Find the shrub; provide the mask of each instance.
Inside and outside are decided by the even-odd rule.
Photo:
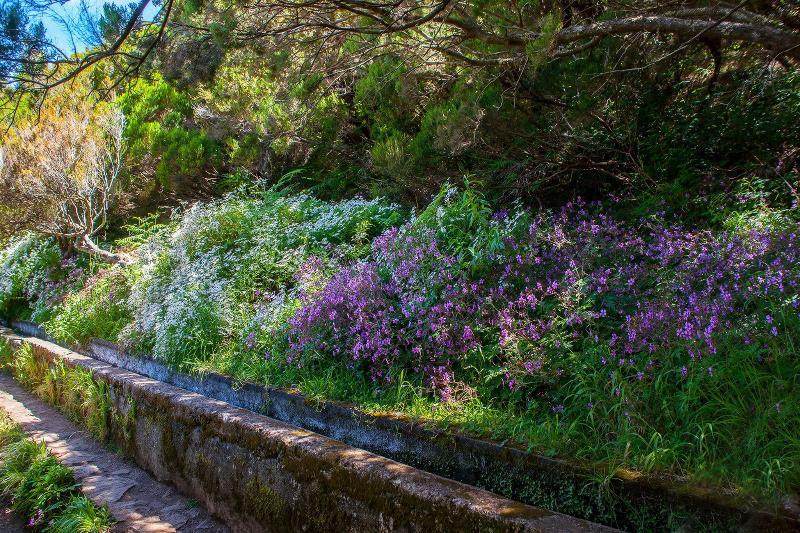
[[[140,236],[139,263],[125,271],[98,274],[84,291],[70,297],[48,327],[63,338],[91,331],[111,336],[131,317],[119,338],[181,369],[226,371],[236,377],[304,387],[312,394],[402,410],[424,417],[459,422],[472,431],[514,441],[543,452],[736,485],[735,490],[771,495],[794,492],[800,484],[800,447],[794,435],[800,401],[793,379],[800,371],[794,347],[800,342],[800,247],[796,207],[769,207],[753,184],[753,202],[729,209],[714,229],[620,201],[568,203],[560,210],[532,212],[519,207],[497,211],[475,190],[446,187],[425,210],[406,222],[398,207],[378,201],[323,202],[307,196],[288,196],[272,191],[240,191],[215,202],[197,204],[172,221]],[[14,360],[13,372],[32,386],[49,389],[47,374],[24,347]],[[76,411],[102,425],[106,411],[84,409],[94,399],[58,391],[52,396],[78,407]],[[127,304],[108,305],[111,276],[121,276],[132,286]],[[89,325],[76,318],[83,313],[97,322]],[[73,389],[86,389],[78,378]]]
[[[372,164],[377,173],[396,178],[401,179],[405,178],[411,174],[414,165],[414,161],[409,152],[410,136],[401,132],[394,132],[385,138],[376,142],[371,151]]]
[[[43,326],[46,332],[59,342],[70,344],[83,343],[94,337],[115,341],[121,331],[132,319],[128,301],[131,286],[136,277],[137,267],[129,268],[107,268],[99,271],[87,280],[86,284],[78,291],[70,293],[65,299],[60,308]]]
[[[800,366],[793,348],[800,339],[800,283],[798,226],[794,224],[713,232],[647,218],[632,223],[614,219],[601,204],[570,203],[556,212],[491,212],[479,197],[445,191],[427,212],[399,229],[392,229],[374,241],[372,258],[340,270],[320,289],[302,294],[302,305],[290,321],[288,363],[321,368],[337,363],[383,385],[401,373],[421,375],[430,390],[447,402],[457,391],[479,396],[491,405],[508,405],[538,424],[525,430],[528,445],[590,453],[644,468],[669,468],[724,480],[728,474],[753,490],[792,492],[800,481],[800,447],[791,433],[791,416],[800,399],[787,380]],[[783,458],[763,469],[768,456]]]
[[[252,318],[268,309],[279,316],[283,307],[296,305],[296,297],[291,296],[300,280],[298,275],[308,258],[317,257],[330,269],[339,261],[362,255],[369,250],[370,239],[402,219],[397,207],[380,201],[353,200],[336,204],[325,203],[307,196],[285,196],[269,190],[254,199],[241,192],[208,204],[196,204],[183,215],[173,231],[160,233],[140,249],[141,276],[133,285],[130,301],[133,311],[133,322],[120,337],[130,346],[148,350],[155,356],[184,368],[198,367],[227,342],[242,343],[253,331]]]
[[[210,138],[203,130],[189,127],[187,123],[193,116],[192,105],[188,95],[172,86],[157,75],[152,81],[139,79],[117,100],[126,118],[125,137],[129,145],[129,159],[137,165],[154,164],[154,173],[159,184],[165,188],[175,190],[190,189],[206,178],[203,173],[221,163],[222,149],[218,142]]]
[[[81,275],[81,271],[72,270],[63,279],[59,272],[54,272],[60,265],[61,254],[53,240],[43,238],[32,233],[27,233],[13,239],[4,249],[0,250],[0,314],[10,318],[24,317],[32,311],[40,316],[46,307],[58,299],[68,283]]]
[[[34,525],[46,523],[53,517],[62,511],[66,498],[76,490],[78,486],[70,469],[60,464],[55,457],[45,452],[28,465],[12,497],[12,507],[14,511],[30,519],[29,524]]]

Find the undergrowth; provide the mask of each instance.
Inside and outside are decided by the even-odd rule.
[[[130,267],[88,271],[81,289],[70,291],[44,327],[65,342],[82,342],[97,335],[188,372],[220,371],[239,379],[300,390],[313,400],[341,400],[373,413],[392,412],[419,421],[518,446],[535,453],[598,465],[601,471],[634,470],[703,486],[774,506],[800,488],[800,387],[799,242],[797,207],[770,205],[752,182],[746,190],[713,199],[718,221],[688,224],[667,207],[620,200],[570,203],[556,211],[496,210],[475,190],[448,187],[424,210],[411,216],[387,202],[357,200],[335,203],[273,191],[243,190],[209,204],[198,204],[163,225],[144,218],[128,242],[140,259]],[[51,390],[52,401],[65,402],[83,419],[95,420],[98,435],[108,412],[103,393],[76,378],[71,391]],[[53,381],[22,353],[13,364],[21,380],[49,391]]]
[[[27,521],[27,528],[48,533],[104,533],[111,530],[113,521],[107,509],[96,505],[80,493],[78,485],[71,470],[60,463],[47,449],[45,445],[26,438],[20,427],[12,422],[5,412],[0,412],[0,493],[11,501],[11,508]]]

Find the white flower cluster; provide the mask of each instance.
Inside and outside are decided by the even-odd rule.
[[[180,224],[170,233],[160,234],[149,240],[139,251],[139,265],[141,273],[131,290],[129,303],[134,312],[134,322],[123,331],[120,341],[130,346],[140,339],[148,339],[149,347],[155,357],[169,360],[179,358],[182,340],[195,338],[202,343],[204,335],[214,337],[222,335],[228,308],[227,287],[230,281],[221,275],[221,264],[232,261],[216,248],[197,254],[192,253],[199,232],[208,228],[208,214],[214,210],[215,204],[204,205],[197,204],[186,212]],[[202,323],[203,318],[209,319],[209,323]]]
[[[15,298],[24,297],[30,302],[34,302],[45,289],[47,269],[57,261],[60,255],[56,245],[51,239],[46,239],[33,233],[25,233],[12,239],[4,249],[0,249],[0,313]]]
[[[278,195],[255,199],[236,194],[210,203],[199,203],[186,210],[171,228],[149,239],[138,251],[140,274],[132,288],[129,303],[134,312],[134,322],[122,332],[120,340],[129,346],[147,349],[154,357],[175,362],[208,357],[223,339],[241,340],[254,330],[262,331],[267,324],[270,329],[285,320],[297,304],[298,271],[312,255],[333,268],[332,262],[365,230],[380,231],[401,219],[398,208],[380,201],[352,200],[335,204],[326,203],[306,195],[286,197]]]

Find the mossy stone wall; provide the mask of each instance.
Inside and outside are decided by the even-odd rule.
[[[39,339],[17,336],[6,330],[1,333],[16,345],[27,344],[40,369],[63,367],[66,371],[51,373],[57,379],[71,370],[91,373],[92,379],[104,385],[111,408],[106,420],[108,442],[123,451],[160,480],[168,481],[205,504],[209,510],[238,531],[570,531],[603,531],[607,528],[509,500],[477,488],[448,480],[302,429],[101,362]]]

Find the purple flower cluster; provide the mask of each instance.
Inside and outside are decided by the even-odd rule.
[[[694,230],[649,219],[627,224],[602,213],[602,207],[574,201],[557,212],[514,217],[514,224],[505,212],[487,217],[487,232],[500,237],[494,246],[480,246],[479,234],[469,252],[452,252],[447,231],[411,224],[387,232],[373,242],[373,258],[340,271],[319,290],[304,295],[302,305],[290,323],[290,362],[311,351],[335,356],[366,372],[374,380],[388,380],[391,368],[401,366],[423,374],[432,390],[446,400],[466,355],[477,349],[505,374],[502,383],[507,388],[548,386],[569,374],[569,354],[604,353],[599,364],[624,368],[633,381],[648,381],[654,369],[664,365],[663,354],[681,352],[686,359],[674,370],[683,377],[703,359],[718,353],[720,334],[736,331],[744,344],[780,335],[779,313],[797,313],[800,253],[797,228],[743,232]],[[713,377],[713,364],[696,367]]]
[[[450,394],[449,384],[453,381],[452,360],[479,346],[480,341],[473,330],[475,315],[481,311],[481,282],[471,282],[456,268],[457,260],[441,251],[432,232],[427,231],[417,234],[391,229],[374,242],[376,261],[358,263],[335,274],[320,292],[303,295],[304,304],[290,322],[290,360],[310,348],[347,359],[352,366],[360,366],[376,381],[389,379],[389,368],[399,363],[408,363],[414,371],[424,373],[430,386],[446,397]]]

